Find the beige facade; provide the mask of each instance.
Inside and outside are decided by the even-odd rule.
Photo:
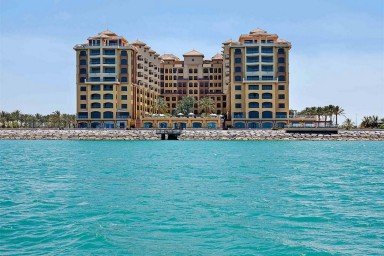
[[[177,106],[177,102],[187,95],[195,98],[196,103],[193,110],[194,114],[200,114],[199,109],[198,102],[201,98],[208,97],[214,101],[216,110],[215,113],[222,114],[226,112],[226,97],[223,92],[222,85],[222,71],[223,67],[221,54],[217,54],[209,60],[204,60],[204,55],[196,50],[191,51],[183,54],[184,60],[181,60],[173,54],[165,54],[160,57],[162,59],[161,66],[161,94],[168,104],[169,108],[169,113],[173,114]]]
[[[102,127],[109,128],[144,127],[143,120],[150,117],[156,113],[156,103],[159,97],[163,97],[169,107],[169,114],[175,115],[177,104],[183,97],[190,96],[194,97],[196,101],[193,112],[198,115],[199,111],[198,101],[202,98],[209,97],[215,102],[215,114],[223,115],[226,119],[226,124],[239,128],[269,128],[283,125],[289,123],[289,51],[291,47],[290,43],[281,39],[275,34],[270,34],[260,29],[256,29],[247,34],[241,35],[238,41],[229,40],[223,43],[222,52],[209,59],[204,59],[204,55],[196,50],[192,50],[184,54],[182,60],[172,54],[159,55],[146,44],[138,40],[130,43],[124,38],[108,30],[88,38],[87,43],[75,46],[77,64],[76,68],[77,100],[77,119],[79,127]]]

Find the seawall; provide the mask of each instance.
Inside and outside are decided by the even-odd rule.
[[[287,133],[283,130],[203,130],[195,129],[193,130],[183,130],[181,135],[179,136],[179,140],[317,140],[352,141],[356,140],[373,141],[384,141],[384,130],[356,130],[350,131],[340,130],[338,134],[327,135],[319,134],[297,134]],[[95,129],[91,130],[75,129],[62,130],[48,129],[0,129],[0,140],[160,140],[160,135],[156,135],[156,130],[140,130],[99,130]]]

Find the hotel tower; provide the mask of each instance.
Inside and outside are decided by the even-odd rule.
[[[215,110],[212,114],[222,115],[225,120],[225,125],[237,128],[269,128],[283,126],[289,122],[289,51],[291,47],[290,43],[260,29],[256,29],[247,34],[241,35],[238,41],[229,40],[223,43],[222,51],[209,59],[204,59],[204,54],[194,49],[184,53],[182,60],[172,54],[159,55],[145,43],[137,40],[130,43],[124,38],[108,30],[88,38],[86,44],[79,44],[74,47],[76,54],[77,118],[78,127],[111,128],[144,127],[144,120],[148,127],[156,127],[155,123],[151,123],[150,117],[157,113],[156,104],[161,96],[168,105],[168,114],[174,115],[178,103],[183,97],[190,96],[195,98],[196,102],[193,109],[194,114],[199,115],[198,100],[207,97],[213,100]],[[167,120],[176,122],[176,117]]]

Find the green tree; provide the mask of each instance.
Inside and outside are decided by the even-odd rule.
[[[195,98],[191,96],[186,96],[188,97],[185,97],[181,100],[178,103],[176,109],[176,114],[181,113],[185,115],[187,115],[191,112],[193,111],[194,105],[196,103]]]
[[[350,118],[347,118],[343,123],[342,127],[347,130],[351,130],[354,126],[354,124]]]
[[[336,125],[338,125],[338,116],[343,115],[345,114],[344,109],[339,106],[335,106],[333,109],[333,114],[335,115],[336,121]]]
[[[202,97],[198,102],[199,110],[201,114],[204,113],[206,114],[215,112],[216,108],[215,102],[210,98],[208,97]]]
[[[164,98],[161,97],[157,99],[155,107],[156,112],[160,114],[165,114],[169,113],[169,109],[168,105],[164,99]]]

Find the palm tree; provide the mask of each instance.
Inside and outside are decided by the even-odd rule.
[[[362,123],[360,125],[361,128],[377,128],[379,123],[379,119],[378,116],[364,116],[363,119]]]
[[[338,125],[338,116],[340,115],[344,115],[345,111],[344,113],[344,109],[339,106],[335,106],[333,110],[333,114],[335,115],[336,119],[336,125]]]
[[[161,97],[159,98],[158,98],[155,106],[156,112],[160,114],[164,114],[168,113],[169,109],[169,107],[165,100],[163,100],[165,99]]]
[[[354,124],[350,118],[347,118],[344,122],[342,126],[343,128],[347,130],[351,130],[354,126]]]
[[[199,111],[202,113],[200,114],[204,113],[206,114],[214,112],[216,110],[216,106],[214,101],[211,98],[207,97],[202,97],[198,102],[199,107]]]
[[[54,127],[59,128],[61,125],[62,120],[60,111],[57,110],[55,111],[49,116],[49,120],[53,128]]]

